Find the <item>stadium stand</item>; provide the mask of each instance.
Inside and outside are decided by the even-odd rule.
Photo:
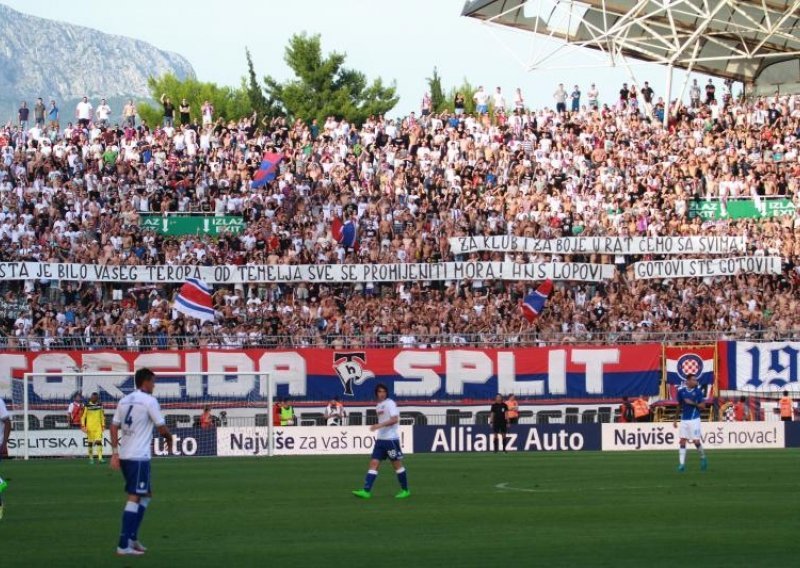
[[[634,256],[575,256],[563,260],[612,263],[621,269],[611,283],[559,283],[543,315],[531,326],[522,318],[518,304],[535,283],[474,280],[379,284],[291,284],[216,286],[213,299],[221,318],[205,325],[172,315],[170,303],[177,287],[32,280],[0,282],[2,349],[44,350],[66,348],[179,349],[187,347],[308,346],[357,346],[522,345],[534,343],[609,342],[735,338],[777,339],[797,336],[800,329],[797,287],[800,282],[800,220],[795,213],[798,203],[800,97],[789,95],[743,100],[720,88],[715,99],[682,106],[666,128],[661,123],[663,100],[645,106],[636,90],[592,109],[582,105],[577,113],[523,108],[487,116],[443,114],[397,119],[376,116],[359,127],[331,118],[320,124],[253,118],[169,127],[147,124],[81,127],[71,123],[24,128],[12,122],[0,129],[0,261],[76,262],[112,265],[398,263],[477,259],[504,260],[504,253],[476,253],[455,259],[446,239],[453,236],[511,234],[530,237],[599,236],[748,235],[748,255],[778,255],[784,260],[782,274],[701,279],[635,280],[630,271]],[[140,227],[144,214],[240,216],[246,225],[240,234],[170,236]],[[744,199],[760,207],[775,198],[794,205],[785,214],[714,218],[695,216],[698,204],[709,203],[723,210]],[[277,178],[259,189],[249,186],[266,150],[284,155]],[[346,249],[330,238],[334,218],[356,217],[360,246]],[[550,256],[509,255],[513,262],[546,261]]]

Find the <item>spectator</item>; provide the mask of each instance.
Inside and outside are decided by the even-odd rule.
[[[566,106],[567,92],[565,91],[563,83],[559,83],[558,87],[553,96],[556,103],[556,111],[558,114],[562,114],[566,112]]]
[[[167,94],[162,94],[160,101],[162,105],[163,109],[163,126],[166,128],[172,128],[174,125],[174,104],[172,103],[170,98],[165,95]]]
[[[199,425],[201,429],[211,429],[214,425],[214,418],[211,412],[210,406],[205,406],[202,414],[199,419]]]
[[[508,424],[513,425],[518,424],[519,420],[519,404],[514,394],[513,393],[508,395],[506,402],[506,405],[508,409],[507,414]]]
[[[479,86],[478,90],[473,94],[473,100],[476,105],[476,111],[479,115],[483,116],[488,114],[488,94],[484,90],[483,86]]]
[[[521,88],[517,87],[515,92],[514,101],[515,111],[520,114],[525,111],[525,101],[522,93]]]
[[[641,395],[631,403],[633,407],[634,414],[634,418],[636,422],[649,422],[651,417],[650,414],[650,410],[648,402],[645,399],[644,395]]]
[[[749,405],[745,396],[741,396],[738,401],[734,406],[734,417],[735,421],[741,422],[746,421],[750,421],[753,419],[751,413]]]
[[[79,391],[74,396],[67,409],[67,415],[68,423],[71,428],[81,428],[81,421],[85,406],[83,402],[82,396]]]
[[[716,101],[715,92],[716,88],[711,79],[710,78],[705,88],[706,98],[705,104],[710,105]]]
[[[79,126],[83,128],[88,128],[92,118],[93,112],[93,105],[88,101],[88,97],[84,96],[81,101],[77,104],[75,114]]]
[[[506,109],[506,103],[505,98],[502,93],[501,87],[498,86],[493,96],[493,103],[494,111],[495,115],[500,114],[504,114]]]
[[[592,83],[587,93],[588,105],[591,110],[597,110],[599,107],[599,91],[594,83]]]
[[[623,396],[622,401],[619,408],[619,415],[618,422],[623,423],[630,423],[635,422],[635,418],[633,406],[629,400],[627,396]]]
[[[129,100],[127,104],[124,107],[123,112],[123,116],[124,122],[126,127],[131,128],[135,128],[136,124],[136,120],[137,110],[133,100]]]
[[[49,129],[53,132],[57,132],[60,128],[59,117],[59,110],[56,104],[55,100],[51,100],[50,104],[50,108],[48,110],[48,125]]]
[[[572,92],[570,96],[571,98],[571,112],[576,113],[580,110],[580,104],[581,92],[579,86],[576,84],[574,87]]]
[[[44,129],[45,125],[45,114],[46,108],[41,97],[38,97],[34,109],[34,114],[35,124],[39,129]]]
[[[784,421],[793,421],[794,411],[794,404],[792,399],[789,395],[788,390],[784,390],[781,397],[779,401],[778,408],[781,420]]]
[[[205,101],[201,108],[202,120],[203,125],[207,127],[213,123],[214,107],[209,101]]]
[[[95,112],[95,116],[97,125],[101,128],[105,128],[108,126],[109,120],[111,113],[111,107],[107,104],[106,99],[101,99],[101,103],[98,106]]]
[[[696,109],[700,107],[701,91],[700,87],[696,78],[695,78],[690,88],[690,103],[692,108]]]
[[[190,123],[190,106],[187,99],[183,98],[179,106],[180,122],[181,126],[188,126]]]
[[[288,399],[284,398],[281,402],[280,409],[280,426],[292,426],[296,425],[296,418],[293,406],[290,405]]]
[[[432,104],[430,94],[426,91],[423,96],[421,107],[421,115],[423,118],[428,117],[431,113],[431,106]]]
[[[328,426],[345,426],[346,412],[343,405],[338,397],[334,397],[328,404],[325,411],[324,417],[326,420]]]
[[[20,107],[18,111],[18,124],[22,131],[26,131],[28,127],[30,109],[28,107],[26,101],[22,101]]]
[[[464,114],[465,106],[465,99],[463,94],[459,92],[455,94],[454,103],[454,112],[457,117]]]
[[[650,86],[648,81],[644,81],[644,86],[641,90],[641,93],[643,101],[644,113],[646,117],[653,117],[653,103],[654,91]]]

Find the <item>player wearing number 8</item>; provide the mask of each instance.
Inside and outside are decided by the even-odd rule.
[[[376,385],[375,392],[378,403],[376,409],[378,417],[378,423],[370,426],[370,431],[378,431],[363,489],[352,492],[355,496],[364,499],[371,499],[371,490],[378,473],[381,462],[386,459],[390,460],[395,471],[402,490],[396,494],[396,498],[403,499],[410,497],[410,493],[408,489],[407,474],[402,461],[403,455],[400,444],[398,424],[399,426],[399,410],[395,402],[388,398],[388,389],[383,383]]]
[[[111,431],[112,458],[111,468],[122,471],[125,481],[125,488],[128,498],[123,513],[122,526],[116,554],[122,556],[128,555],[137,556],[144,554],[147,549],[138,541],[138,531],[151,496],[150,465],[152,446],[152,431],[154,426],[167,443],[167,449],[172,447],[172,437],[166,426],[157,401],[152,394],[155,386],[155,376],[151,370],[143,368],[134,373],[136,390],[121,399],[113,417]]]

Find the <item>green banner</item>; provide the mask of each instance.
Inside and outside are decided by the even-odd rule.
[[[141,215],[140,220],[140,227],[144,230],[151,230],[164,235],[175,236],[198,234],[207,234],[215,236],[225,233],[239,234],[245,227],[245,223],[243,217],[233,216],[179,216]]]
[[[774,217],[796,214],[796,208],[790,199],[782,198],[775,198],[769,199],[763,198],[761,210],[756,206],[755,200],[749,199],[742,199],[728,200],[724,208],[719,199],[694,201],[689,202],[689,218],[699,217],[705,220],[736,219],[749,218]]]

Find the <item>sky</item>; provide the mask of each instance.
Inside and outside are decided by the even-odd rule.
[[[460,15],[464,0],[225,0],[135,0],[129,3],[110,3],[106,0],[0,0],[11,8],[35,16],[51,18],[149,42],[156,47],[182,54],[193,66],[199,80],[237,86],[246,73],[245,46],[251,50],[258,76],[271,75],[282,81],[291,75],[283,59],[285,46],[294,32],[320,33],[324,52],[335,50],[347,54],[346,66],[364,72],[370,80],[380,77],[386,82],[396,81],[400,102],[392,113],[403,116],[412,110],[419,111],[420,101],[427,88],[426,79],[437,66],[446,91],[466,79],[491,91],[500,85],[510,105],[515,88],[520,87],[530,107],[552,106],[556,85],[562,81],[569,90],[577,83],[585,93],[593,81],[599,87],[602,102],[612,102],[622,83],[632,81],[625,67],[612,68],[590,50],[576,52],[556,63],[560,66],[598,64],[595,68],[526,71],[524,64],[534,52],[554,47],[547,41],[526,33],[490,26]],[[632,62],[630,69],[640,86],[647,79],[658,97],[665,92],[665,71],[657,65]],[[684,75],[676,70],[673,82],[680,89]]]

